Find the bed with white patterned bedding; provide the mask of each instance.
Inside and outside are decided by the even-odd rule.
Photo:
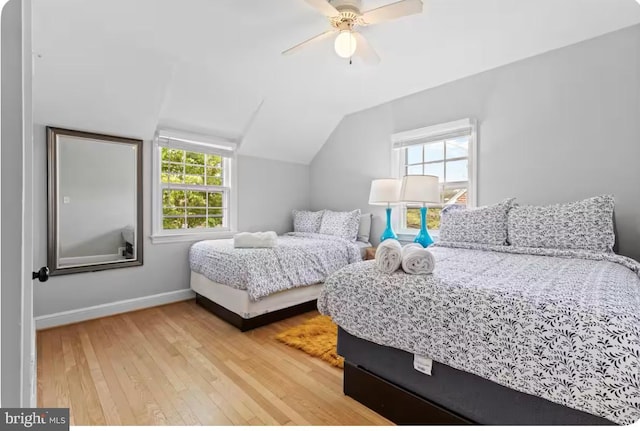
[[[297,232],[278,237],[277,246],[272,248],[239,249],[233,248],[233,240],[224,240],[202,241],[194,244],[190,249],[189,258],[191,270],[207,277],[211,281],[237,289],[246,290],[251,300],[256,301],[277,292],[284,291],[295,287],[312,285],[324,282],[326,277],[344,266],[361,260],[361,249],[355,242],[328,235]]]
[[[431,248],[437,262],[434,274],[427,276],[408,275],[401,271],[388,275],[378,271],[373,261],[358,263],[338,271],[328,278],[318,301],[318,309],[352,335],[372,342],[428,357],[454,368],[474,374],[512,389],[533,395],[622,424],[630,424],[640,419],[640,263],[611,253],[570,250],[540,249],[455,243],[441,244]]]

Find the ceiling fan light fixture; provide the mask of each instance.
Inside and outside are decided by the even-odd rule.
[[[348,58],[352,57],[356,50],[357,46],[357,42],[351,30],[341,30],[335,40],[334,47],[337,55],[342,58]]]

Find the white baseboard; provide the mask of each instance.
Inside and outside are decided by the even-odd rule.
[[[183,289],[149,296],[120,301],[56,313],[35,317],[35,326],[36,330],[45,329],[98,318],[151,307],[190,299],[195,297],[195,293],[190,289]]]

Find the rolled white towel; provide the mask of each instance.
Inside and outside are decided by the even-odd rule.
[[[392,273],[401,267],[402,259],[402,247],[398,241],[393,239],[388,239],[379,244],[376,250],[375,257],[376,265],[379,270],[386,273]]]
[[[409,250],[414,249],[418,249],[423,250],[424,248],[421,244],[417,243],[410,243],[405,245],[402,247],[402,251],[403,257]]]
[[[403,253],[401,266],[404,271],[409,274],[420,275],[432,274],[435,267],[435,257],[428,249],[413,247],[414,248],[409,248]]]
[[[235,248],[272,248],[276,246],[277,242],[277,234],[271,230],[266,232],[257,232],[253,233],[245,232],[235,234],[233,238]]]

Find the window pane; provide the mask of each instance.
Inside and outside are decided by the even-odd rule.
[[[183,227],[184,219],[182,218],[164,218],[163,221],[163,229],[173,230],[174,229],[182,229]]]
[[[204,175],[205,168],[202,166],[185,165],[185,172],[188,174],[192,174],[202,176]]]
[[[207,193],[198,191],[186,191],[187,207],[207,207]]]
[[[173,173],[182,173],[183,171],[183,164],[168,162],[163,162],[162,165],[162,172]]]
[[[190,164],[203,165],[205,164],[205,154],[203,153],[191,152],[186,152],[186,163]]]
[[[426,164],[424,168],[424,174],[427,175],[434,175],[438,177],[440,182],[444,182],[444,164],[445,163],[441,162],[440,163],[436,163]]]
[[[207,223],[209,228],[222,227],[223,223],[223,221],[221,217],[210,217],[207,219]]]
[[[187,219],[187,227],[190,228],[205,228],[207,227],[206,220],[208,220],[204,217],[192,217]]]
[[[422,175],[423,173],[423,165],[414,165],[412,166],[407,166],[406,173],[408,175]]]
[[[175,173],[167,173],[163,172],[161,175],[161,180],[163,183],[180,184],[184,183],[184,177],[182,173],[179,174]]]
[[[424,161],[426,162],[442,160],[444,159],[444,142],[437,142],[439,143],[425,144],[425,152]]]
[[[207,185],[213,185],[222,186],[223,184],[223,180],[221,176],[211,175],[208,172],[207,176],[207,180],[206,178]]]
[[[446,153],[447,159],[462,157],[468,157],[468,149],[469,137],[463,137],[452,140],[446,142]]]
[[[207,155],[206,158],[206,165],[212,167],[217,167],[215,166],[221,167],[222,165],[222,157],[217,155]]]
[[[441,209],[439,208],[429,208],[427,214],[427,229],[431,230],[435,230],[439,229],[440,225],[440,221]]]
[[[459,205],[467,205],[468,193],[468,189],[466,188],[448,189],[444,191],[444,203],[450,205],[454,204]]]
[[[184,184],[197,185],[203,185],[204,183],[204,176],[196,175],[185,175],[184,178]]]
[[[446,182],[453,182],[468,181],[468,159],[461,160],[452,162],[447,162],[447,175]]]
[[[209,216],[222,216],[224,212],[224,209],[222,208],[209,208],[209,213],[208,211]]]
[[[180,190],[163,190],[163,206],[183,207],[185,203],[185,196],[184,191]]]
[[[163,207],[163,215],[166,216],[184,216],[184,208],[178,207],[170,207],[167,206]]]
[[[222,168],[220,167],[208,167],[206,168],[207,176],[212,176],[212,177],[216,176],[221,177],[222,175]]]
[[[223,207],[223,197],[221,192],[216,192],[218,193],[209,193],[208,196],[208,206],[211,207]]]
[[[406,227],[409,229],[420,229],[420,210],[416,208],[407,208],[406,211]]]
[[[187,215],[191,216],[194,215],[201,215],[206,216],[207,214],[207,208],[193,208],[189,207],[186,211],[187,211]]]
[[[407,148],[407,163],[408,165],[421,163],[423,162],[422,158],[422,154],[423,146],[419,145],[420,146],[412,146]]]
[[[184,161],[185,151],[177,149],[173,149],[162,147],[161,150],[161,161],[169,161],[183,163]]]
[[[406,228],[411,229],[420,229],[421,223],[420,208],[406,208]],[[440,220],[441,208],[428,208],[427,213],[427,229],[430,230],[434,229],[435,230],[439,229],[440,225]]]

